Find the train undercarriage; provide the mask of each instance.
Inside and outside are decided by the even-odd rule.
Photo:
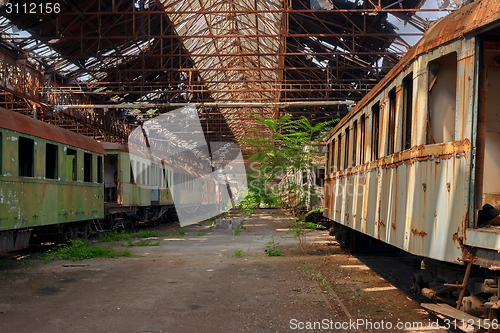
[[[424,297],[426,301],[420,305],[427,310],[468,326],[473,331],[477,331],[481,328],[488,332],[500,332],[500,292],[499,283],[500,275],[499,271],[481,267],[470,261],[464,261],[464,265],[454,264],[416,256],[400,250],[413,258],[413,272],[409,276],[412,291]],[[335,237],[340,246],[348,249],[353,255],[359,246],[392,246],[381,242],[371,237],[332,221],[332,228],[330,228],[330,235]],[[467,252],[464,258],[473,257]]]

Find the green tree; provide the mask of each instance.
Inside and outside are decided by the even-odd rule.
[[[277,194],[272,189],[288,170],[293,169],[305,172],[313,167],[314,162],[324,154],[319,148],[321,142],[338,120],[338,119],[313,124],[304,116],[294,120],[290,114],[286,114],[277,119],[266,118],[259,116],[254,116],[260,129],[253,129],[253,134],[258,132],[264,135],[247,136],[243,138],[246,145],[255,152],[248,158],[252,167],[249,171],[249,180],[250,188],[262,202]],[[303,188],[294,188],[294,184],[290,184],[292,191],[307,190]],[[281,198],[281,204],[286,198]]]
[[[262,204],[277,207],[286,207],[296,217],[296,221],[291,225],[291,229],[299,240],[302,249],[306,234],[317,226],[306,221],[306,217],[312,213],[305,211],[306,202],[310,197],[311,185],[309,181],[307,186],[291,181],[282,181],[289,170],[294,170],[302,181],[302,174],[307,175],[324,154],[319,148],[322,141],[339,119],[322,122],[313,125],[305,116],[295,119],[288,113],[277,119],[266,118],[254,115],[258,128],[251,129],[253,133],[260,133],[257,135],[247,136],[243,138],[245,145],[254,151],[249,158],[251,168],[247,171],[249,188],[249,193],[240,205],[247,213],[251,213],[257,207]]]

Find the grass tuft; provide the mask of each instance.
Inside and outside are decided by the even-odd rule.
[[[127,233],[123,230],[119,231],[117,230],[113,230],[106,233],[102,234],[99,235],[99,240],[102,242],[115,242],[126,241],[130,241],[131,237],[131,235]]]
[[[129,250],[119,251],[100,245],[92,245],[79,239],[75,240],[70,240],[67,244],[59,245],[57,248],[46,253],[44,260],[47,262],[64,259],[79,260],[95,258],[113,258],[122,256],[127,257],[133,256]]]
[[[154,241],[150,239],[141,239],[141,240],[134,242],[131,241],[127,244],[130,246],[159,246],[160,242],[158,241]]]
[[[165,235],[166,234],[157,230],[146,230],[142,231],[136,232],[131,235],[132,238],[143,238],[160,237],[164,237]]]
[[[242,227],[240,224],[239,226],[232,230],[232,235],[238,236],[241,235],[241,231]]]
[[[265,251],[268,256],[279,256],[283,255],[284,251],[282,249],[281,245],[277,242],[274,241],[274,236],[272,236],[272,241],[266,243],[265,247],[266,249]]]

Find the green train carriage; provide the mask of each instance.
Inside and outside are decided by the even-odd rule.
[[[0,252],[16,250],[27,247],[31,236],[38,236],[44,234],[57,234],[69,237],[76,236],[75,233],[87,233],[91,220],[104,218],[104,197],[103,166],[104,150],[100,144],[92,139],[5,109],[0,109]]]
[[[173,180],[173,170],[161,160],[137,151],[130,153],[127,145],[117,143],[101,142],[102,146],[105,150],[104,171],[105,193],[104,199],[105,215],[108,227],[124,227],[128,224],[135,224],[135,222],[152,222],[156,224],[174,215],[173,198],[173,190],[169,185]]]

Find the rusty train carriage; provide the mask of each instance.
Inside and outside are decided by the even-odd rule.
[[[437,22],[420,41],[401,61],[338,125],[327,138],[328,153],[326,167],[325,202],[327,209],[324,215],[342,227],[351,228],[419,256],[457,264],[472,263],[488,268],[491,274],[500,268],[500,229],[494,226],[478,227],[477,213],[486,202],[492,205],[500,204],[500,118],[498,110],[500,101],[500,2],[493,0],[481,0],[468,5]],[[343,232],[336,234],[342,238]]]
[[[146,155],[140,156],[140,152],[130,153],[126,145],[115,143],[103,142],[102,145],[106,152],[104,164],[105,204],[105,214],[112,226],[122,225],[130,218],[140,221],[160,221],[161,217],[166,217],[169,210],[173,210],[173,189],[168,185],[173,183],[173,169],[158,159]]]
[[[86,236],[92,221],[95,229],[100,231],[108,228],[125,227],[130,223],[143,222],[158,224],[162,221],[176,219],[174,200],[184,209],[198,209],[200,205],[214,213],[218,201],[216,180],[200,179],[198,174],[180,168],[167,161],[141,151],[130,152],[127,146],[119,143],[99,142],[78,134],[5,109],[0,109],[0,253],[28,247],[33,234],[40,239],[62,234],[63,238]]]
[[[103,201],[103,183],[102,167],[104,150],[96,141],[66,130],[33,119],[17,113],[0,108],[0,252],[14,250],[27,247],[32,229],[36,227],[40,230],[54,228],[67,233],[86,232],[90,220],[104,218]]]

